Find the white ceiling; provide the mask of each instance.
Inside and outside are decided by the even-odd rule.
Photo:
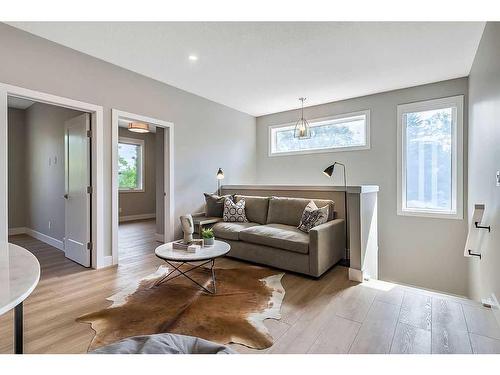
[[[28,108],[36,102],[27,99],[10,96],[8,96],[8,107],[10,108],[23,109],[23,110]]]
[[[483,22],[368,22],[306,22],[300,23],[280,22],[186,23],[78,22],[15,22],[11,25],[93,56],[255,116],[287,110],[299,107],[298,96],[308,97],[306,105],[317,104],[464,76],[468,76],[484,27]],[[198,61],[188,61],[189,54],[199,56]]]

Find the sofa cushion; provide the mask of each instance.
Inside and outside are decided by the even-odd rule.
[[[246,217],[245,206],[245,200],[241,200],[236,204],[231,198],[227,198],[224,200],[223,221],[226,222],[250,222]]]
[[[301,220],[299,224],[298,229],[306,233],[308,233],[313,228],[319,225],[326,223],[328,220],[329,210],[329,206],[327,205],[321,208],[318,208],[315,203],[311,200],[304,210]]]
[[[312,199],[301,198],[275,197],[271,197],[269,203],[269,207],[267,219],[267,224],[275,223],[278,224],[283,224],[298,227],[304,210],[305,208]],[[312,200],[318,207],[322,207],[329,205],[329,220],[333,220],[334,210],[334,202],[330,200],[313,199]]]
[[[222,217],[223,215],[223,207],[225,198],[230,197],[232,196],[228,195],[220,196],[214,194],[204,193],[206,203],[206,207],[205,212],[206,212],[206,216],[213,217]]]
[[[245,201],[245,211],[247,219],[251,222],[262,224],[267,224],[267,218],[269,202],[269,197],[254,196],[238,195],[234,195],[236,203],[242,199],[246,200]]]
[[[232,240],[236,241],[239,240],[239,232],[245,229],[258,225],[257,223],[247,222],[218,222],[212,226],[213,231],[215,236],[216,237],[228,240]]]
[[[246,242],[273,247],[294,252],[305,254],[309,253],[309,235],[292,226],[280,224],[269,224],[265,225],[254,226],[239,232],[239,239]]]

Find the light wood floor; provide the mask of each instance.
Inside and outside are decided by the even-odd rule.
[[[377,281],[358,284],[348,281],[346,268],[336,267],[317,281],[294,274],[286,274],[282,280],[286,292],[280,321],[269,320],[265,323],[275,340],[274,346],[264,351],[255,351],[239,345],[230,345],[241,353],[475,353],[500,353],[500,330],[491,311],[470,300]],[[93,335],[91,327],[74,321],[79,315],[109,306],[106,298],[130,282],[153,272],[162,262],[154,256],[153,251],[157,244],[154,240],[154,223],[146,221],[120,225],[120,266],[101,270],[88,270],[66,259],[61,251],[25,235],[13,236],[10,240],[32,251],[40,261],[42,268],[41,282],[25,303],[25,352],[30,353],[85,353]],[[12,311],[0,317],[0,353],[12,353]],[[226,258],[218,262],[218,267],[238,266],[240,262]]]

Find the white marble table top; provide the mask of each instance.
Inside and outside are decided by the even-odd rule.
[[[40,275],[40,264],[34,255],[22,247],[12,244],[4,242],[0,242],[0,315],[10,310],[27,298],[35,288],[39,281]]]
[[[213,246],[209,246],[203,247],[195,253],[190,253],[182,250],[172,249],[172,242],[164,244],[156,248],[155,251],[156,256],[162,259],[177,262],[191,262],[208,260],[223,256],[230,251],[230,245],[223,241],[215,240]]]

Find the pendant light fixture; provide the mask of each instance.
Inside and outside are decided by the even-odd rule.
[[[129,123],[128,130],[132,132],[139,133],[148,133],[150,132],[149,125],[145,123],[134,122],[130,122],[132,123]]]
[[[306,99],[305,97],[298,98],[301,102],[301,117],[297,122],[295,126],[294,137],[300,140],[310,138],[311,136],[310,126],[308,122],[304,117],[304,103]]]

